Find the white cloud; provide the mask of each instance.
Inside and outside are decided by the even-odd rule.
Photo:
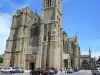
[[[1,17],[0,15],[0,43],[1,41],[0,46],[0,54],[4,53],[5,48],[6,44],[6,41],[9,36],[10,32],[10,28],[12,21],[12,15],[10,14],[4,13],[3,12]],[[9,0],[0,0],[0,7],[1,7],[6,3],[7,3],[11,6],[12,6],[14,11],[15,11],[21,8],[27,7],[30,3],[30,0],[27,0],[27,2],[25,4],[19,5],[18,6],[14,4],[14,3]],[[14,13],[16,12],[12,12]],[[1,12],[0,11],[0,13],[1,13]]]
[[[6,3],[15,8],[16,6],[14,3],[9,0],[1,0],[0,3],[2,6],[6,4],[4,3]]]
[[[10,0],[1,0],[0,2],[0,6],[6,5],[5,4],[5,3],[9,4],[13,9],[14,10],[20,9],[21,8],[26,7],[30,4],[30,0],[27,0],[24,4],[20,5],[15,3]]]
[[[100,52],[93,52],[92,54],[93,58],[95,56],[97,59],[100,55]]]
[[[0,35],[4,35],[4,36],[9,34],[10,29],[9,26],[11,26],[11,18],[12,16],[8,14],[4,13],[4,15],[3,13],[1,17],[0,15]]]
[[[12,16],[8,14],[4,13],[4,15],[3,13],[1,17],[0,15],[0,54],[4,53],[5,48],[6,44],[6,41],[9,35],[11,22],[11,18]]]
[[[100,52],[97,51],[93,52],[95,51],[91,52],[91,56],[97,58],[100,56]],[[89,50],[85,51],[87,50],[84,50],[84,47],[82,51],[81,49],[81,55],[89,55]]]
[[[4,53],[5,50],[7,37],[0,37],[0,55]]]
[[[10,32],[10,28],[12,21],[12,15],[10,14],[4,13],[3,12],[1,17],[0,15],[0,43],[1,41],[0,46],[0,54],[4,53],[5,48],[6,44],[6,41],[9,36]],[[9,0],[0,0],[0,5],[2,8],[3,4],[7,3],[14,8],[13,10],[15,11],[21,8],[27,7],[29,5],[30,1],[31,0],[27,0],[27,2],[25,4],[19,5],[18,6],[14,4],[14,3]],[[13,13],[15,13],[14,11]]]
[[[89,51],[87,50],[88,51],[85,50],[81,50],[81,55],[89,55]]]

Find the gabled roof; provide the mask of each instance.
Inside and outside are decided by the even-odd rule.
[[[87,55],[81,55],[81,57],[85,57],[89,58],[91,56]]]
[[[72,38],[67,38],[67,40],[71,42],[71,41],[75,41],[75,37],[70,37]]]
[[[15,16],[20,15],[21,15],[22,11],[23,13],[27,13],[31,16],[33,16],[35,13],[31,11],[31,9],[27,7],[23,8],[22,8],[16,11],[17,12],[13,15],[17,15]]]

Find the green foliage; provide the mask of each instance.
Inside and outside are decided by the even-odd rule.
[[[4,58],[0,57],[0,63],[3,63],[3,59]]]
[[[100,56],[99,59],[98,58],[97,62],[100,62]]]
[[[0,63],[3,63],[3,58],[4,54],[0,55]]]

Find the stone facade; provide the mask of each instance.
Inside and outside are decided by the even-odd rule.
[[[58,69],[59,70],[62,68],[66,68],[75,66],[79,66],[80,62],[80,48],[78,44],[78,40],[77,36],[76,36],[72,38],[68,38],[66,33],[63,31],[62,26],[62,0],[43,0],[42,14],[41,17],[37,15],[38,14],[33,12],[27,7],[16,11],[15,16],[14,14],[13,19],[10,34],[8,40],[7,38],[7,43],[4,56],[4,61],[3,65],[4,67],[13,66],[21,66],[25,69],[42,68],[47,68],[54,67]]]

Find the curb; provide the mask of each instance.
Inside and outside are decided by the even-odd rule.
[[[32,70],[24,70],[24,72],[30,72]]]

